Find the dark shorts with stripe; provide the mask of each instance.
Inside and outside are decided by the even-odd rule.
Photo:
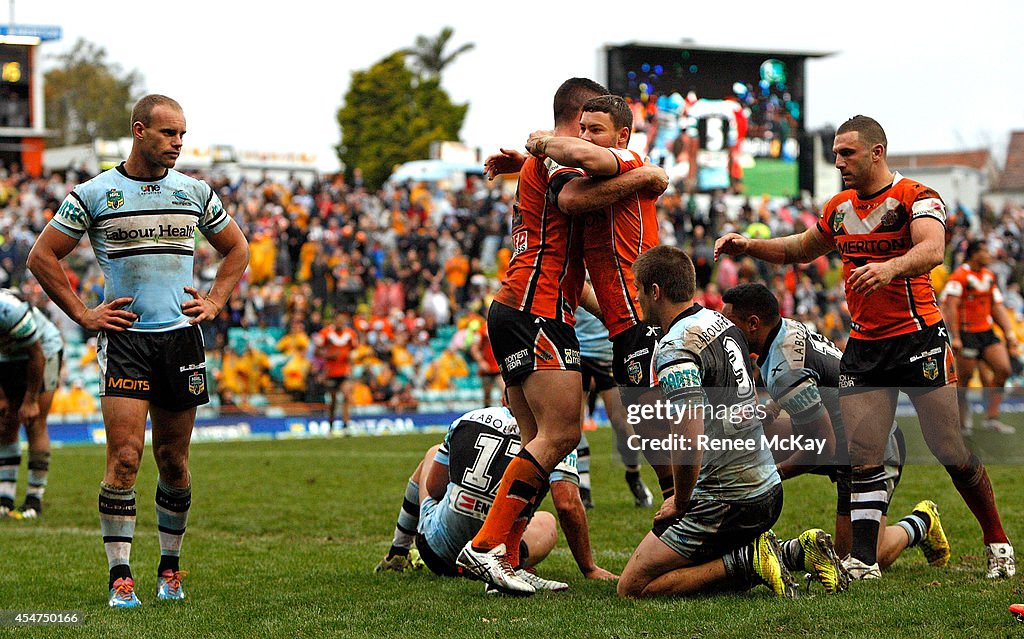
[[[17,410],[20,406],[28,387],[27,379],[28,373],[28,360],[0,361],[0,387],[12,407]],[[43,377],[41,381],[41,387],[35,391],[41,393],[57,390],[56,389],[59,384],[63,350],[45,358]]]
[[[603,361],[583,356],[581,361],[582,386],[585,393],[590,391],[593,383],[593,390],[599,393],[617,386],[612,374],[611,365]]]
[[[912,394],[925,392],[957,381],[953,354],[945,324],[941,321],[920,331],[877,340],[849,339],[840,364],[840,395],[847,395],[875,389],[897,389]]]
[[[992,329],[986,331],[976,332],[962,332],[961,337],[963,345],[959,355],[964,358],[975,359],[979,358],[988,347],[997,344],[1001,343],[1001,341]]]
[[[729,552],[752,542],[760,535],[771,528],[780,516],[783,504],[783,489],[779,483],[762,495],[746,500],[732,501],[694,500],[684,515],[678,519],[661,522],[655,525],[653,532],[660,540],[680,555],[698,565],[720,558]]]
[[[613,376],[619,386],[635,388],[648,388],[657,386],[653,363],[653,358],[656,344],[661,336],[661,329],[642,322],[616,335],[612,340],[613,346]]]
[[[508,386],[521,385],[527,376],[538,370],[563,370],[580,371],[580,354],[579,343],[573,326],[557,320],[538,316],[514,309],[498,302],[492,302],[488,314],[488,329],[494,354],[500,366],[502,376]]]
[[[105,331],[100,333],[97,343],[97,356],[100,367],[100,395],[135,398],[148,401],[160,408],[171,411],[182,411],[209,402],[204,344],[199,326],[194,325],[166,332]]]

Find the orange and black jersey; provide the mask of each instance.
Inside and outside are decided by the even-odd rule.
[[[941,224],[945,223],[946,214],[943,202],[934,190],[896,173],[892,184],[866,199],[861,199],[854,190],[846,190],[833,197],[826,206],[817,225],[826,242],[838,249],[842,257],[847,300],[852,319],[851,337],[866,340],[878,340],[921,330],[942,320],[928,274],[895,278],[885,287],[868,296],[852,290],[848,282],[852,270],[867,263],[882,262],[905,254],[912,248],[911,221],[921,218],[930,218]]]
[[[968,264],[963,264],[950,275],[942,292],[943,299],[950,297],[960,298],[959,327],[962,332],[983,332],[993,329],[992,307],[994,303],[1003,303],[1003,298],[998,287],[995,275],[992,271],[984,267],[977,271],[973,270]]]
[[[573,324],[575,310],[579,304],[584,278],[581,225],[561,212],[549,197],[549,186],[552,181],[583,175],[579,169],[563,167],[549,158],[542,160],[530,156],[521,168],[511,223],[512,258],[495,300],[509,307],[535,315]]]
[[[609,333],[609,338],[613,338],[641,322],[639,309],[635,301],[637,290],[631,267],[639,255],[660,243],[655,203],[658,197],[642,192],[636,192],[602,209],[590,212],[583,216],[584,260]],[[618,163],[618,174],[643,166],[645,160],[634,151],[623,149],[609,149]]]

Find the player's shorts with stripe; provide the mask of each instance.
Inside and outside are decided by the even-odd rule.
[[[27,389],[28,360],[0,361],[0,387],[10,402],[19,405]],[[37,392],[47,392],[56,390],[59,384],[62,361],[62,351],[45,358],[42,386]]]
[[[848,395],[874,389],[898,389],[911,394],[925,392],[957,381],[953,354],[948,339],[948,331],[942,321],[920,331],[876,340],[849,339],[840,364],[840,395]]]
[[[779,483],[762,495],[746,500],[730,501],[694,500],[681,518],[657,523],[652,531],[658,538],[681,556],[698,565],[721,557],[729,552],[752,542],[761,534],[771,528],[781,514],[783,503],[783,486]]]
[[[585,392],[590,392],[592,383],[595,391],[599,393],[617,386],[612,373],[612,366],[610,362],[594,359],[589,357],[583,356],[581,360],[582,385]]]
[[[193,325],[166,332],[105,331],[100,333],[97,342],[97,357],[100,367],[100,395],[135,398],[149,401],[154,405],[169,411],[181,411],[209,402],[203,338],[199,326]]]
[[[580,371],[580,352],[578,339],[572,326],[560,321],[526,313],[497,302],[493,302],[488,313],[488,329],[494,354],[500,366],[502,376],[508,386],[521,385],[524,379],[533,372],[543,370],[563,370]]]
[[[653,358],[657,342],[661,336],[661,329],[641,322],[613,337],[613,376],[619,386],[635,388],[648,388],[657,386],[657,381],[654,373]]]
[[[979,332],[961,332],[962,348],[960,352],[960,356],[966,358],[976,359],[981,356],[985,349],[992,345],[1001,343],[993,329]]]

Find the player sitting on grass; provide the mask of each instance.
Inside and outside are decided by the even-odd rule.
[[[452,423],[443,443],[430,449],[409,480],[388,555],[376,566],[376,572],[417,569],[425,565],[438,575],[453,576],[460,574],[455,562],[460,550],[478,531],[491,506],[504,470],[521,446],[518,424],[508,409],[501,406],[470,411]],[[550,476],[551,493],[560,522],[580,570],[587,579],[617,579],[616,575],[595,565],[591,552],[587,519],[579,494],[575,451],[558,465]],[[519,517],[529,519],[521,544],[509,550],[509,562],[516,575],[539,590],[561,591],[568,589],[568,584],[539,577],[530,571],[552,551],[557,539],[555,519],[549,512],[523,512]],[[488,586],[488,592],[499,592],[494,587]]]

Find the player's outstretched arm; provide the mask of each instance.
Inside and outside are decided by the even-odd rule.
[[[767,240],[747,238],[737,233],[729,233],[719,238],[715,243],[714,256],[716,260],[723,254],[735,256],[748,255],[760,260],[776,264],[807,263],[829,252],[833,247],[829,245],[816,227],[812,227],[801,233]]]
[[[945,226],[942,220],[929,216],[911,220],[911,234],[912,246],[905,254],[883,262],[872,262],[851,271],[847,284],[857,293],[870,294],[884,287],[897,277],[913,277],[929,273],[936,266],[943,263],[945,255]]]
[[[581,572],[588,579],[617,579],[618,576],[598,566],[594,561],[590,544],[589,529],[585,509],[580,498],[578,486],[569,481],[560,480],[551,483],[551,493],[561,527],[566,537],[567,542]]]
[[[204,297],[193,287],[185,287],[184,291],[191,295],[192,299],[186,300],[182,305],[182,312],[193,318],[189,324],[195,324],[216,318],[229,299],[231,294],[247,267],[249,259],[249,251],[248,242],[233,219],[225,228],[207,238],[210,243],[224,258],[219,268],[212,289]]]
[[[131,326],[138,318],[136,314],[120,308],[132,302],[132,298],[124,297],[105,302],[93,309],[88,309],[72,288],[66,274],[60,265],[60,261],[77,246],[78,240],[67,235],[48,225],[42,231],[30,252],[27,262],[28,267],[49,297],[73,320],[87,330],[96,331],[103,330],[122,331]]]
[[[660,195],[668,187],[668,176],[660,167],[646,165],[625,172],[612,178],[576,178],[569,181],[561,188],[557,199],[558,208],[567,215],[577,215],[609,206],[622,199],[639,191],[645,191],[653,195]]]

